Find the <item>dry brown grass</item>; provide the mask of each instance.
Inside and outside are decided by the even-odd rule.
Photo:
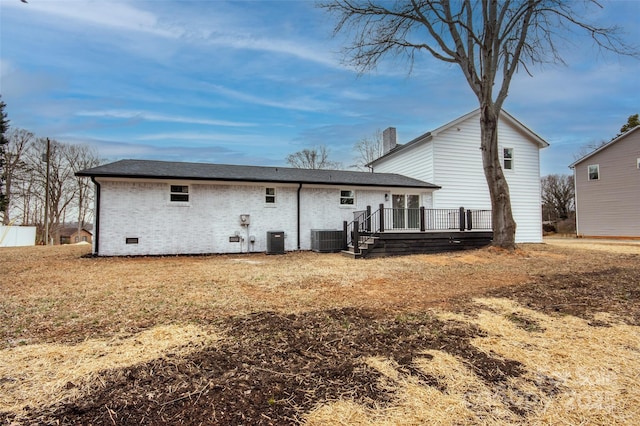
[[[594,262],[604,264],[612,257],[605,254],[595,257],[575,256],[563,249],[552,249],[543,245],[532,245],[510,254],[487,249],[482,251],[366,260],[358,263],[338,254],[292,253],[282,256],[268,256],[261,254],[238,256],[109,258],[80,258],[90,250],[85,246],[39,247],[0,250],[0,268],[2,299],[2,321],[0,325],[0,348],[22,343],[75,342],[90,338],[108,337],[116,333],[137,331],[157,325],[185,322],[208,322],[225,316],[261,311],[297,312],[350,306],[394,311],[411,311],[436,306],[445,306],[453,296],[480,294],[489,289],[523,283],[538,275],[546,273],[574,273],[591,269]]]
[[[474,338],[473,344],[482,351],[520,362],[525,368],[525,374],[512,378],[497,388],[484,382],[459,358],[442,351],[424,351],[424,358],[414,359],[413,363],[418,370],[442,384],[444,389],[424,385],[417,376],[401,372],[393,360],[376,358],[366,360],[367,364],[381,373],[395,397],[391,406],[369,408],[348,399],[321,405],[308,415],[308,425],[379,425],[470,424],[514,425],[519,424],[558,425],[598,424],[603,425],[636,425],[640,419],[640,391],[637,386],[640,368],[640,328],[615,322],[605,316],[611,327],[592,327],[585,320],[574,317],[552,317],[520,306],[506,299],[479,299],[475,302],[484,307],[476,316],[441,313],[440,318],[474,324],[485,332],[487,336]],[[532,319],[544,331],[530,332],[520,327],[510,319],[514,313]],[[514,413],[513,407],[527,414],[525,421]]]
[[[472,341],[479,350],[523,363],[527,372],[498,391],[481,380],[456,356],[439,350],[424,350],[425,357],[413,360],[416,368],[445,384],[445,390],[430,386],[399,370],[392,359],[371,356],[361,361],[386,379],[382,385],[395,396],[393,404],[371,408],[346,399],[330,403],[320,401],[307,420],[311,424],[412,424],[517,423],[522,420],[509,406],[522,403],[528,423],[547,424],[565,423],[628,424],[640,421],[640,397],[637,388],[640,354],[638,327],[623,324],[615,317],[598,317],[611,327],[594,328],[581,318],[549,316],[503,299],[482,299],[486,292],[522,285],[550,275],[572,275],[615,267],[637,269],[640,246],[601,243],[576,249],[563,242],[556,245],[525,245],[513,253],[487,249],[477,251],[354,261],[338,254],[292,253],[280,257],[260,254],[183,257],[101,258],[81,257],[90,250],[85,246],[0,248],[0,411],[17,413],[24,405],[39,406],[79,397],[83,384],[99,383],[102,371],[124,368],[169,354],[187,354],[203,345],[215,346],[217,337],[226,333],[221,324],[229,317],[267,311],[283,315],[344,308],[364,309],[391,317],[429,310],[444,320],[453,318],[483,330],[487,334]],[[478,298],[478,313],[460,313],[460,298]],[[523,330],[515,320],[532,319],[533,330]],[[563,392],[545,394],[547,381]]]

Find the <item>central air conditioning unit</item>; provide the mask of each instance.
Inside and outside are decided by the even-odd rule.
[[[345,249],[344,244],[344,232],[341,230],[323,230],[311,229],[311,250],[317,252],[329,253],[330,252],[338,252]]]
[[[285,254],[285,235],[284,231],[267,231],[267,249],[266,254]]]

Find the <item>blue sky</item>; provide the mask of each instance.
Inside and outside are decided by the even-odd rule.
[[[284,165],[287,154],[321,144],[329,147],[332,159],[347,166],[354,163],[353,143],[389,126],[396,127],[401,144],[477,108],[477,102],[458,68],[423,56],[409,76],[403,60],[388,60],[374,72],[361,76],[341,63],[340,49],[344,39],[332,36],[333,19],[309,1],[126,1],[40,0],[0,0],[0,92],[12,125],[68,143],[85,143],[95,146],[103,159],[135,158],[259,165]],[[504,108],[552,145],[541,153],[541,175],[571,172],[567,167],[584,145],[613,138],[630,115],[640,112],[640,60],[599,53],[587,36],[569,39],[562,53],[569,66],[549,66],[515,76]],[[602,10],[593,10],[593,19],[601,24],[623,26],[629,43],[640,41],[640,1],[609,1]]]

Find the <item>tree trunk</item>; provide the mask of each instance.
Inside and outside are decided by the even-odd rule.
[[[505,178],[500,161],[498,141],[498,122],[500,110],[493,104],[486,104],[481,107],[480,125],[481,129],[481,146],[484,171],[488,186],[492,207],[493,245],[499,247],[511,250],[515,249],[515,239],[516,223],[513,218],[508,184]]]

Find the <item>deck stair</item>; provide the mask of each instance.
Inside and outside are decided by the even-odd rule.
[[[353,244],[348,244],[347,250],[343,250],[341,253],[346,256],[356,259],[367,257],[367,253],[375,247],[377,243],[379,238],[375,236],[360,236],[359,243],[358,252],[355,252]]]

